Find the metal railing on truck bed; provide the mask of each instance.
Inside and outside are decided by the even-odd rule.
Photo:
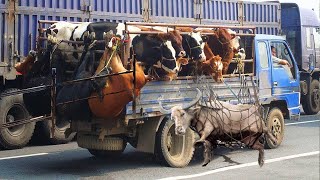
[[[254,74],[254,64],[253,59],[247,59],[242,62],[252,64],[251,71],[244,74],[228,74],[222,76],[225,78],[224,83],[215,83],[213,78],[201,76],[202,81],[200,82],[198,77],[192,77],[188,76],[184,77],[179,77],[175,80],[171,81],[152,81],[147,83],[145,87],[141,91],[141,95],[128,104],[126,108],[126,115],[125,119],[138,119],[148,117],[160,116],[158,101],[161,100],[170,107],[178,104],[190,102],[195,95],[195,88],[200,88],[207,96],[202,99],[208,98],[209,89],[214,89],[215,94],[219,94],[218,98],[221,100],[227,100],[233,102],[243,103],[252,102],[250,95],[254,86],[253,80],[251,85],[247,85],[248,77],[252,77]],[[87,80],[92,80],[93,77],[68,81],[57,84],[55,82],[55,77],[53,76],[52,84],[44,87],[35,87],[22,90],[18,92],[14,92],[10,95],[45,90],[42,88],[51,89],[52,97],[56,97],[56,88],[69,84],[76,83]],[[6,128],[34,121],[46,120],[51,119],[53,124],[55,123],[55,109],[56,105],[55,98],[52,98],[51,114],[44,116],[31,118],[30,120],[16,120],[16,123],[11,123],[3,124],[0,128]],[[46,49],[46,43],[44,43],[47,39],[44,32],[43,24],[51,24],[57,21],[39,21],[39,35],[37,45],[38,52]],[[226,28],[238,29],[240,35],[243,37],[247,36],[252,38],[255,34],[255,27],[245,27],[223,26]],[[126,23],[126,25],[162,26],[172,27],[176,27],[177,24],[154,23]],[[217,28],[222,26],[196,25],[178,24],[181,27],[194,27]],[[117,75],[125,73],[134,73],[135,75],[134,71],[129,71],[95,77],[93,78],[100,78]],[[126,31],[125,33],[132,34],[144,34],[160,33],[158,32],[130,32]],[[83,42],[64,40],[60,41],[62,42],[69,43],[83,44]],[[83,99],[76,99],[73,101],[65,103],[69,103],[96,97],[90,97]],[[233,59],[231,63],[239,63],[238,59]],[[242,101],[238,98],[244,98],[249,97],[249,100]],[[124,51],[124,54],[128,57],[130,56],[125,53],[130,51]],[[9,94],[2,94],[2,96],[8,96]],[[249,92],[248,96],[244,95]],[[247,30],[251,28],[251,32]],[[249,53],[253,54],[253,50]],[[124,62],[127,58],[123,58]]]
[[[213,89],[215,94],[218,94],[218,100],[227,101],[234,103],[254,103],[255,99],[251,93],[254,93],[254,88],[256,87],[253,77],[255,73],[253,54],[253,38],[255,35],[255,27],[249,26],[244,26],[240,27],[230,26],[206,25],[192,24],[179,24],[157,23],[126,22],[126,30],[129,25],[136,26],[160,26],[170,28],[182,27],[205,28],[230,28],[237,31],[237,36],[244,37],[250,37],[251,39],[250,45],[251,49],[251,54],[250,59],[246,59],[239,62],[239,58],[233,58],[231,63],[236,64],[242,63],[245,64],[251,64],[249,71],[241,74],[227,74],[223,75],[224,80],[223,83],[217,83],[212,78],[203,76],[193,76],[179,77],[172,81],[153,81],[149,82],[142,88],[140,96],[136,98],[126,106],[126,120],[145,118],[150,117],[154,117],[162,115],[160,112],[159,101],[161,101],[169,107],[172,107],[176,105],[180,105],[192,101],[196,95],[195,89],[198,88],[202,90],[203,95],[202,99],[207,101],[211,92],[208,92]],[[138,32],[127,31],[128,34],[158,34],[159,32],[148,31]],[[205,35],[211,35],[214,33],[201,33]],[[180,34],[187,34],[187,32],[183,32]],[[126,52],[129,52],[128,48]]]

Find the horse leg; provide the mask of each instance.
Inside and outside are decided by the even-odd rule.
[[[207,132],[211,132],[212,131],[207,131],[205,130],[200,133],[201,135],[200,139],[196,141],[194,145],[197,147],[203,144],[204,142],[205,144],[206,138],[211,134]]]
[[[258,150],[259,151],[258,162],[258,163],[261,168],[264,164],[264,145],[259,142],[259,140],[258,140],[252,145],[252,149]]]
[[[204,150],[203,154],[204,158],[204,161],[202,165],[203,167],[205,166],[211,161],[212,157],[212,145],[210,141],[206,140],[205,140],[203,144],[204,144]]]

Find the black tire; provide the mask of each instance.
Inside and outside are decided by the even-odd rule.
[[[195,137],[193,131],[189,128],[184,136],[175,135],[175,127],[174,122],[165,118],[162,122],[156,134],[155,151],[155,156],[158,161],[162,164],[168,166],[174,167],[178,167],[178,168],[187,166],[193,157],[194,151],[194,143]]]
[[[67,120],[57,117],[56,121],[56,125],[54,135],[51,139],[50,137],[51,127],[52,127],[51,122],[50,120],[38,122],[36,126],[35,132],[33,137],[32,138],[32,143],[37,144],[52,144],[54,145],[59,144],[63,144],[68,143],[73,140],[74,136],[75,138],[76,133],[72,133],[67,137],[65,137],[65,132],[70,126],[70,122]]]
[[[319,81],[317,80],[312,80],[309,90],[307,95],[304,96],[304,98],[302,98],[302,103],[303,109],[306,114],[311,115],[317,114],[320,110],[320,94]]]
[[[282,143],[284,136],[285,127],[283,114],[279,108],[272,108],[269,112],[266,120],[266,124],[268,128],[269,131],[274,135],[277,140],[277,142],[276,144],[271,141],[266,135],[265,137],[266,141],[265,143],[265,147],[269,149],[274,149],[278,147]]]
[[[4,129],[0,129],[0,147],[4,149],[15,149],[24,147],[29,141],[33,135],[35,126],[35,122],[31,122],[31,123],[20,125],[13,127]],[[18,94],[20,95],[15,95],[4,97],[0,100],[0,124],[2,124],[16,120],[25,119],[30,117],[28,112],[23,102],[23,99],[22,94]],[[5,92],[12,92],[18,90],[16,89],[9,89],[4,91]]]
[[[89,152],[96,157],[101,158],[112,158],[116,156],[120,156],[124,151],[126,147],[127,144],[124,140],[123,149],[121,150],[100,150],[92,149],[88,149]]]

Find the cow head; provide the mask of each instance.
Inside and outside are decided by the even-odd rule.
[[[228,30],[224,28],[219,28],[215,33],[215,35],[219,41],[221,45],[222,44],[223,45],[228,44],[228,45],[230,44],[232,39],[236,37],[235,36],[234,34],[230,34]]]
[[[172,119],[175,123],[175,133],[178,135],[184,135],[186,132],[187,128],[189,128],[191,121],[194,117],[194,113],[191,113],[196,111],[192,110],[186,110],[184,109],[188,109],[193,106],[201,99],[202,95],[201,91],[197,88],[197,95],[195,99],[189,103],[183,106],[174,106],[171,110],[167,110],[163,108],[161,102],[159,102],[160,106],[160,111],[164,114],[171,114],[171,121]]]
[[[115,50],[112,48],[117,48],[115,47],[119,44],[116,43],[119,43],[120,39],[120,38],[115,35],[111,29],[110,31],[106,32],[103,33],[103,39],[105,40],[106,44],[106,49],[110,49]]]
[[[182,57],[186,55],[186,53],[184,49],[183,50],[182,41],[182,37],[179,31],[175,30],[173,31],[171,31],[166,34],[162,34],[160,35],[162,39],[168,40],[171,41],[172,45],[176,52],[175,57]]]
[[[50,34],[53,37],[57,38],[59,40],[70,40],[72,36],[74,29],[76,29],[78,25],[63,21],[59,21],[59,22],[53,24],[48,28],[47,28],[46,32],[47,38]]]
[[[172,45],[171,41],[167,40],[164,40],[160,47],[154,47],[156,48],[160,48],[161,55],[161,59],[159,60],[155,66],[155,67],[164,69],[166,72],[175,74],[178,73],[179,69],[179,66],[177,61],[176,60],[175,56],[176,52]]]
[[[231,37],[230,45],[233,49],[238,50],[240,46],[240,37],[238,36],[236,36],[236,32],[230,29],[227,29],[228,33],[232,36]]]
[[[21,73],[23,75],[27,74],[31,69],[36,59],[37,55],[36,51],[32,50],[30,50],[28,55],[24,60],[23,62],[18,62],[20,63],[15,64],[15,66],[14,66],[17,72]]]
[[[211,68],[209,73],[212,75],[213,79],[217,82],[222,82],[223,76],[222,77],[223,64],[221,60],[223,59],[218,55],[216,57],[215,55],[212,59],[205,61],[207,62],[203,62],[208,65],[209,65],[210,69]]]
[[[190,32],[190,34],[188,35],[184,35],[184,47],[187,51],[187,55],[193,59],[196,60],[200,61],[204,61],[206,58],[206,57],[204,53],[204,49],[205,43],[207,39],[206,36],[201,36],[200,32]]]

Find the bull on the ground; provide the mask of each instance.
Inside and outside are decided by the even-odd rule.
[[[164,109],[160,103],[162,113],[171,114],[171,118],[175,123],[175,133],[178,135],[184,135],[187,128],[192,127],[200,135],[200,139],[194,145],[204,144],[204,161],[203,166],[206,166],[211,160],[213,147],[217,147],[217,140],[225,142],[232,141],[240,141],[247,146],[251,148],[259,151],[258,163],[261,167],[264,163],[264,146],[260,141],[265,133],[275,144],[277,140],[268,129],[265,124],[259,113],[259,106],[255,105],[234,105],[226,102],[218,101],[209,105],[199,105],[192,108],[201,98],[202,94],[199,89],[197,89],[198,93],[196,99],[184,106],[175,106],[170,110]]]

